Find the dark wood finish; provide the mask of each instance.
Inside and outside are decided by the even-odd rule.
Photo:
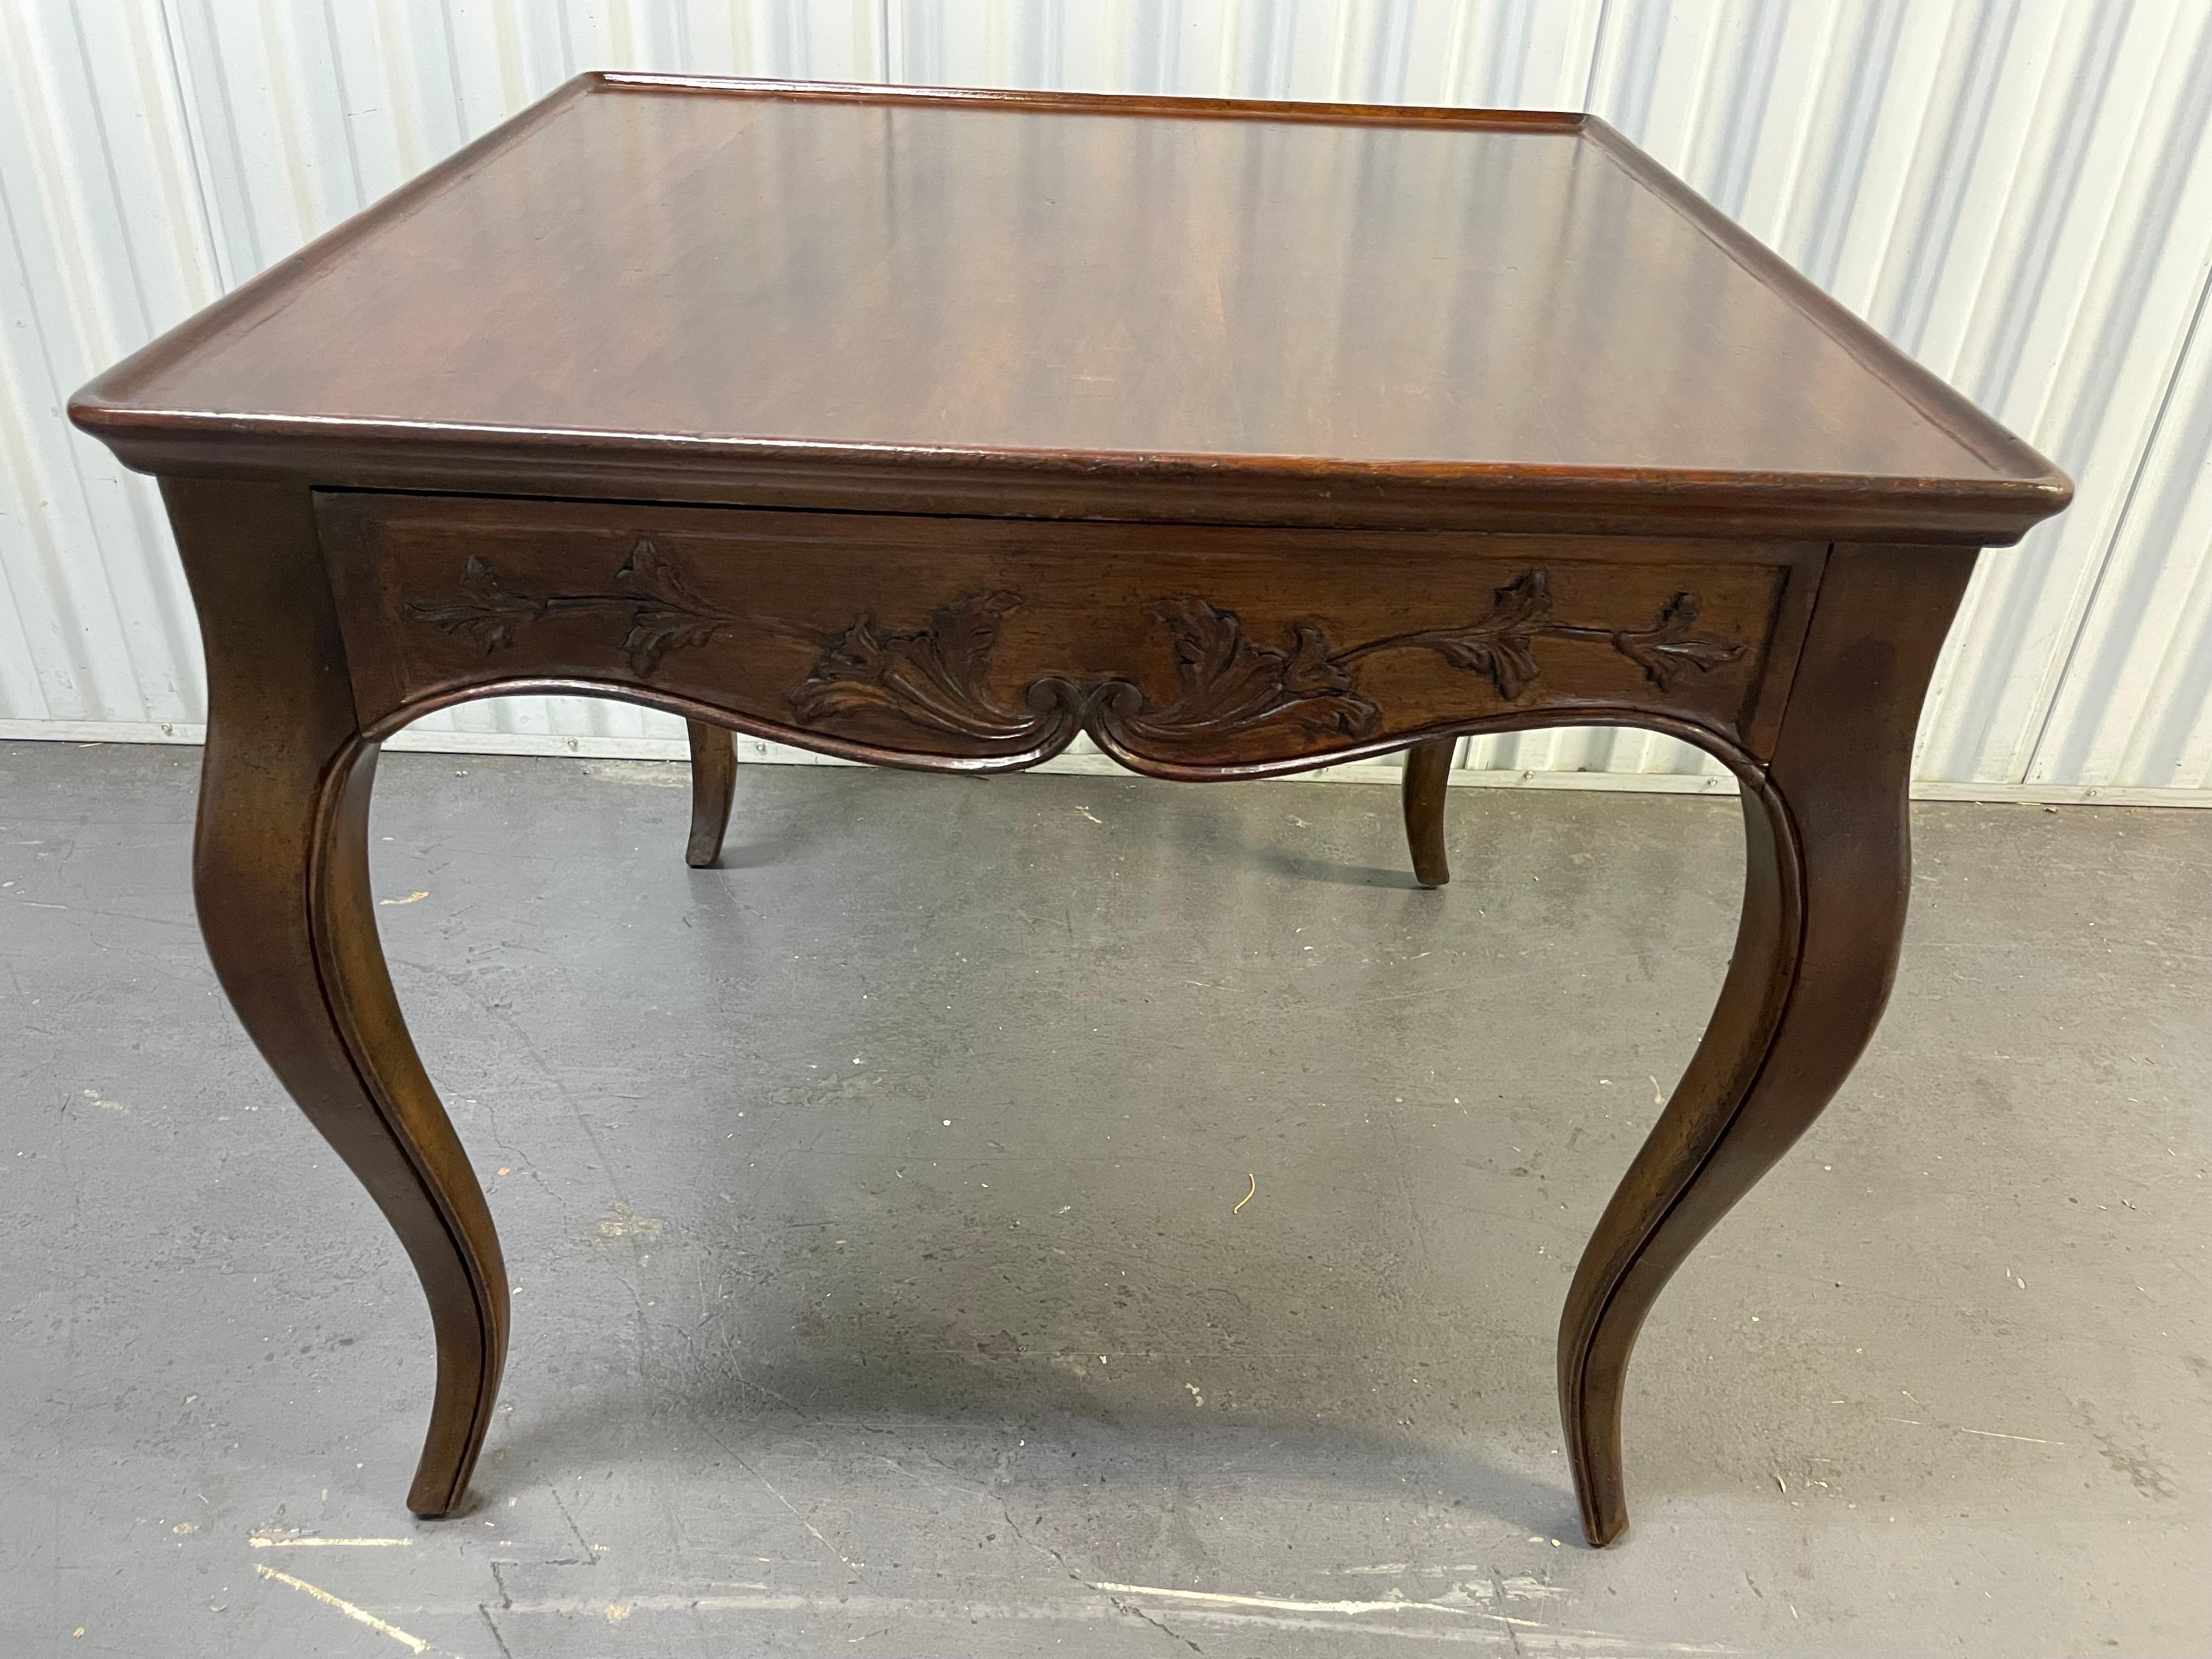
[[[2064,501],[2065,483],[2045,461],[1879,339],[1594,118],[1522,112],[1334,108],[691,82],[586,76],[112,370],[76,399],[75,416],[135,465],[420,489],[441,478],[468,488],[945,513],[1405,526],[1869,537],[1902,531],[1976,544],[2008,541]]]
[[[1831,562],[1778,750],[1765,775],[1746,777],[1747,884],[1736,949],[1708,1031],[1590,1239],[1571,1286],[1560,1330],[1558,1378],[1584,1529],[1594,1545],[1610,1543],[1626,1526],[1620,1442],[1622,1397],[1631,1346],[1661,1288],[1697,1243],[1814,1121],[1855,1064],[1884,1010],[1896,966],[1910,884],[1907,787],[1916,724],[1935,662],[1974,563],[1972,552],[1900,547],[1840,547]]]
[[[2068,499],[2056,470],[1837,307],[1601,124],[1583,116],[1250,105],[586,76],[104,375],[70,410],[130,464],[160,474],[208,644],[212,702],[195,878],[211,957],[241,1018],[293,1095],[384,1208],[423,1280],[439,1346],[438,1392],[410,1505],[435,1515],[459,1503],[487,1426],[507,1334],[505,1279],[485,1203],[393,1003],[368,896],[365,822],[378,742],[429,709],[507,690],[628,697],[692,721],[695,864],[711,860],[726,824],[735,730],[873,763],[966,772],[1031,766],[1085,732],[1133,769],[1188,780],[1262,776],[1407,748],[1406,823],[1421,880],[1442,883],[1443,775],[1455,736],[1566,721],[1634,724],[1699,744],[1741,781],[1750,854],[1739,944],[1704,1041],[1590,1241],[1559,1334],[1560,1397],[1587,1534],[1603,1544],[1624,1526],[1620,1412],[1632,1344],[1668,1275],[1833,1095],[1880,1017],[1908,892],[1905,800],[1913,721],[1979,546],[2007,543]]]
[[[508,1338],[508,1285],[484,1195],[413,1047],[386,971],[368,884],[366,823],[379,747],[360,732],[306,489],[168,478],[162,489],[202,627],[211,702],[193,861],[200,927],[219,978],[240,1019],[294,1098],[378,1203],[410,1257],[431,1306],[438,1363],[430,1426],[407,1504],[420,1515],[444,1515],[460,1500],[489,1425]]]
[[[1449,883],[1449,872],[1444,837],[1444,817],[1447,786],[1457,739],[1445,737],[1417,744],[1407,751],[1401,782],[1401,802],[1406,830],[1416,879],[1424,887],[1438,888]]]
[[[687,722],[692,783],[692,813],[685,861],[693,868],[711,868],[719,858],[732,809],[737,771],[737,758],[732,734],[711,724],[693,720]]]
[[[1579,719],[1658,715],[1747,747],[1776,721],[1825,549],[1816,544],[1464,535],[1418,537],[1212,527],[1031,523],[335,492],[319,495],[363,720],[379,735],[441,703],[543,677],[588,685],[775,738],[886,763],[977,770],[1016,769],[1057,752],[1083,730],[1129,766],[1162,776],[1259,775],[1404,747],[1406,740],[1492,714],[1508,721],[1572,708]]]

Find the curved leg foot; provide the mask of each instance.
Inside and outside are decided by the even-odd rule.
[[[1401,787],[1404,820],[1417,883],[1433,889],[1449,883],[1449,872],[1444,839],[1444,808],[1448,780],[1457,738],[1443,738],[1419,743],[1407,750]]]
[[[170,479],[163,486],[203,622],[212,704],[200,795],[193,872],[199,916],[211,959],[240,1020],[293,1097],[375,1199],[411,1258],[428,1301],[436,1337],[436,1382],[428,1433],[407,1503],[419,1515],[444,1515],[459,1502],[487,1431],[503,1361],[508,1326],[508,1285],[484,1195],[411,1043],[386,973],[369,890],[366,830],[377,749],[360,738],[306,490]]]
[[[686,852],[686,862],[692,868],[711,868],[719,858],[732,808],[737,768],[735,737],[723,728],[697,721],[686,721],[692,772],[692,817]]]
[[[1913,730],[1936,657],[1973,562],[1967,550],[1848,548],[1832,556],[1781,734],[1765,780],[1746,782],[1747,885],[1736,950],[1709,1028],[1674,1094],[1601,1219],[1573,1279],[1559,1332],[1559,1379],[1565,1430],[1584,1529],[1593,1546],[1611,1543],[1626,1527],[1620,1440],[1622,1397],[1632,1346],[1662,1285],[1698,1242],[1814,1121],[1850,1070],[1880,1020],[1893,976],[1910,884],[1906,797]]]

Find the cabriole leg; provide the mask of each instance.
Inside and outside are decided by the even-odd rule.
[[[378,748],[361,738],[307,490],[289,487],[166,479],[163,489],[200,616],[208,661],[210,711],[195,844],[194,886],[206,947],[238,1016],[290,1094],[379,1204],[411,1259],[430,1305],[438,1369],[429,1428],[408,1503],[420,1515],[443,1515],[460,1502],[489,1425],[507,1344],[509,1287],[481,1188],[410,1042],[386,969],[369,891],[366,827]]]
[[[720,727],[697,721],[687,721],[692,779],[692,817],[686,853],[686,862],[692,868],[711,868],[719,858],[732,805],[737,765],[734,735]]]
[[[1559,1381],[1565,1434],[1584,1529],[1594,1546],[1611,1543],[1627,1525],[1621,1456],[1621,1407],[1629,1357],[1638,1333],[1667,1279],[1707,1232],[1808,1127],[1849,1073],[1879,1021],[1893,978],[1910,883],[1906,789],[1916,721],[1939,647],[1972,567],[1971,549],[1841,547],[1832,556],[1768,776],[1746,784],[1747,886],[1736,951],[1709,1027],[1674,1094],[1601,1219],[1573,1279],[1559,1337]]]
[[[1417,744],[1406,751],[1401,783],[1401,797],[1405,827],[1417,882],[1424,887],[1437,888],[1449,882],[1449,873],[1444,839],[1444,810],[1448,780],[1457,738],[1442,738]]]

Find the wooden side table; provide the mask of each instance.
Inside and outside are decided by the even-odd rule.
[[[1559,1396],[1586,1531],[1601,1545],[1623,1529],[1620,1395],[1633,1337],[1673,1268],[1823,1109],[1874,1030],[1891,983],[1908,890],[1905,787],[1917,708],[1980,547],[2011,542],[2069,496],[2055,469],[1872,334],[1600,121],[1576,115],[1202,102],[588,76],[574,82],[116,368],[72,402],[72,418],[161,482],[204,632],[212,696],[195,872],[207,945],[239,1015],[294,1097],[377,1199],[412,1257],[432,1306],[440,1362],[430,1429],[409,1504],[434,1516],[459,1502],[488,1426],[508,1332],[507,1282],[483,1191],[415,1053],[387,981],[367,882],[365,823],[380,741],[425,712],[500,691],[603,694],[864,762],[969,773],[1028,767],[1085,732],[1128,767],[1170,780],[1267,776],[1474,733],[1570,721],[1634,724],[1698,744],[1740,780],[1750,856],[1740,938],[1707,1033],[1587,1247],[1559,1337]],[[725,744],[704,756],[693,854],[710,857],[727,805]],[[1441,781],[1434,745],[1407,777],[1416,823]]]

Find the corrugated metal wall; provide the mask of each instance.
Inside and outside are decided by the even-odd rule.
[[[1262,96],[1593,108],[1613,121],[1883,331],[2055,457],[2081,485],[2075,509],[1984,567],[1941,672],[1919,765],[1925,793],[2212,801],[2212,327],[2203,318],[2212,253],[2212,4],[2197,0],[0,0],[0,734],[192,736],[203,706],[194,630],[150,489],[65,428],[62,402],[90,374],[581,68],[629,66],[737,74]],[[1480,778],[1691,788],[1721,783],[1701,757],[1656,736],[1571,730],[1473,741],[1465,759]],[[431,741],[525,748],[570,739],[610,752],[672,752],[672,722],[611,703],[515,698],[438,716]]]

